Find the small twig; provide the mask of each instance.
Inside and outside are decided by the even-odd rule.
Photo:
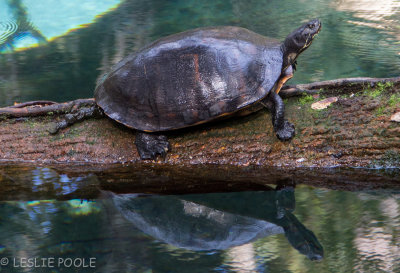
[[[16,104],[12,106],[6,107],[9,108],[21,108],[30,106],[34,106],[38,105],[39,106],[43,106],[57,104],[57,102],[49,101],[30,101],[28,102],[27,102]]]
[[[36,104],[33,102],[28,102],[17,105],[15,105],[19,107],[12,106],[3,108],[0,108],[0,115],[5,115],[11,117],[28,117],[35,116],[46,115],[51,112],[56,114],[57,113],[69,113],[71,110],[76,109],[83,105],[92,106],[96,104],[93,98],[89,99],[79,99],[63,103],[54,103],[50,105],[46,105],[41,107],[31,107]],[[25,107],[20,105],[25,104]]]
[[[400,77],[388,78],[369,78],[362,77],[358,78],[346,78],[316,82],[308,84],[300,84],[294,85],[284,86],[280,92],[281,97],[289,97],[296,96],[304,94],[314,94],[321,91],[321,89],[325,91],[330,91],[334,90],[336,94],[337,93],[348,93],[360,90],[368,86],[373,86],[379,82],[393,82],[395,85],[400,84]]]

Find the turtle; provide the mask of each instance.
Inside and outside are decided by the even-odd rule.
[[[169,131],[193,126],[220,119],[224,117],[246,115],[266,106],[271,109],[273,127],[278,139],[284,142],[292,139],[295,134],[295,126],[284,118],[284,104],[278,93],[287,80],[291,78],[296,67],[296,57],[309,47],[321,28],[320,19],[313,19],[295,30],[282,42],[266,37],[244,28],[233,26],[225,26],[198,28],[171,35],[157,40],[124,58],[98,81],[95,91],[95,102],[109,118],[137,130],[135,142],[141,160],[154,159],[158,156],[164,157],[170,148],[166,133]]]

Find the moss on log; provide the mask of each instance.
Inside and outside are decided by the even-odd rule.
[[[296,135],[291,142],[281,142],[275,137],[269,113],[266,109],[245,117],[228,119],[223,121],[171,132],[169,137],[172,148],[165,159],[158,159],[159,163],[184,165],[189,164],[227,164],[245,166],[251,165],[293,167],[305,166],[312,167],[350,166],[351,167],[400,166],[400,123],[389,120],[391,116],[400,110],[400,95],[399,78],[394,78],[390,81],[382,79],[359,82],[338,80],[334,83],[309,86],[288,86],[281,92],[285,99],[287,119],[296,125]],[[28,113],[33,111],[34,115],[24,114],[11,117],[13,112],[8,108],[0,108],[0,138],[1,144],[0,161],[7,162],[62,163],[131,163],[140,161],[134,144],[135,132],[107,118],[89,119],[62,130],[57,135],[51,135],[47,132],[54,122],[62,118],[61,114],[76,108],[94,104],[90,99],[59,104],[45,103],[40,108],[50,107],[54,110],[33,110],[32,106],[17,108],[19,113]],[[324,110],[312,110],[311,104],[330,96],[337,96],[337,101]],[[300,90],[306,90],[307,95],[302,94]]]

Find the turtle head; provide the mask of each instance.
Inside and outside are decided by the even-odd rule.
[[[319,32],[321,29],[321,22],[317,18],[306,23],[288,35],[284,42],[282,46],[283,54],[284,54],[283,65],[282,70],[285,70],[288,66],[293,64],[296,60],[297,56],[310,46],[314,38]]]

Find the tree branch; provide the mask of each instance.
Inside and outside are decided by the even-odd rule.
[[[370,78],[366,77],[350,78],[344,78],[311,83],[309,84],[301,84],[284,86],[280,92],[281,97],[287,97],[298,96],[304,94],[315,94],[321,91],[324,93],[332,93],[332,89],[337,93],[342,94],[354,92],[369,87],[374,87],[376,83],[380,82],[384,83],[387,82],[391,82],[395,85],[400,85],[400,75],[399,77],[387,78]]]
[[[0,115],[3,115],[11,117],[31,117],[43,115],[46,115],[51,112],[55,114],[63,114],[68,113],[75,109],[79,108],[83,106],[92,106],[96,104],[93,98],[88,99],[79,99],[63,103],[59,103],[48,101],[33,101],[22,103],[12,106],[0,108]]]

